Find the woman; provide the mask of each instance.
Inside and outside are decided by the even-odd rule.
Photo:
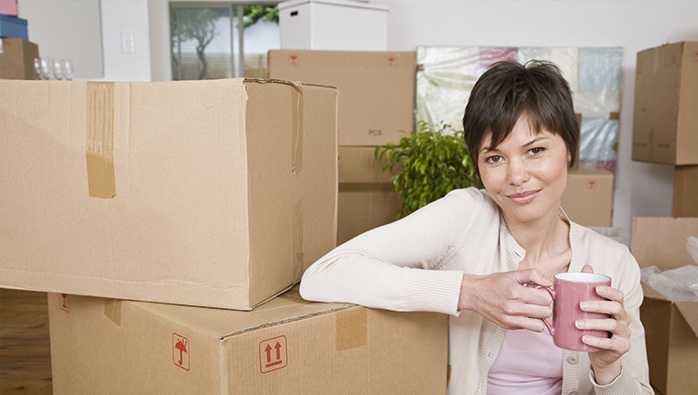
[[[401,311],[429,311],[450,314],[449,357],[452,370],[448,394],[630,394],[653,393],[649,383],[643,328],[639,318],[639,307],[643,299],[639,267],[625,246],[569,221],[560,206],[569,167],[575,162],[580,128],[575,117],[570,89],[556,65],[535,61],[524,65],[503,61],[490,67],[474,85],[463,119],[466,144],[486,189],[460,189],[400,220],[365,233],[331,251],[308,269],[301,282],[301,295],[310,301],[351,302],[370,307]],[[593,353],[572,352],[555,347],[541,320],[552,316],[551,296],[538,286],[552,286],[552,278],[560,272],[596,271],[612,277],[612,287],[601,287],[596,291],[608,301],[582,302],[582,309],[611,315],[607,320],[578,320],[578,328],[611,332],[610,338],[584,337],[584,343],[603,349]]]

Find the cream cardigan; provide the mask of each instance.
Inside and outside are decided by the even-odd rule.
[[[458,311],[457,306],[463,273],[480,274],[516,270],[526,253],[509,232],[498,207],[486,191],[469,188],[453,191],[443,198],[398,221],[369,231],[336,248],[317,261],[304,273],[300,291],[304,299],[325,302],[351,302],[369,307],[400,311],[432,311],[451,315],[449,329],[449,362],[452,368],[448,391],[451,395],[486,394],[487,374],[498,353],[506,330],[470,311]],[[643,298],[638,265],[625,246],[570,221],[570,240],[572,255],[569,272],[580,272],[584,264],[591,264],[596,272],[612,277],[612,286],[621,290],[625,296],[625,307],[632,319],[632,349],[622,358],[623,372],[615,381],[605,386],[594,384],[587,353],[564,351],[563,394],[622,394],[635,395],[653,392],[649,384],[644,332],[639,316],[639,308]]]

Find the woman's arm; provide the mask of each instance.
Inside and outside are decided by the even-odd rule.
[[[442,269],[452,249],[456,248],[463,235],[468,233],[475,217],[485,203],[481,192],[474,189],[453,191],[444,198],[430,204],[402,219],[364,233],[331,251],[308,268],[304,274],[301,283],[301,295],[308,300],[328,302],[349,302],[371,307],[402,311],[435,311],[454,315],[458,313],[458,302],[463,270],[433,270]]]

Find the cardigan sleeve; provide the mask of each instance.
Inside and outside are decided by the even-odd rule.
[[[336,248],[311,265],[303,275],[300,290],[302,297],[308,300],[324,302],[346,302],[396,311],[430,311],[455,315],[459,314],[457,307],[463,272],[456,270],[438,270],[463,234],[468,231],[475,215],[484,203],[481,191],[471,188],[452,192],[444,198],[430,204],[402,219],[364,233]]]

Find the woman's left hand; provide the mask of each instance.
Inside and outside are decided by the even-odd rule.
[[[603,385],[610,383],[621,374],[621,356],[628,352],[631,346],[630,338],[631,334],[630,324],[631,320],[624,306],[624,295],[622,291],[608,286],[600,286],[596,288],[598,295],[609,300],[604,301],[598,300],[583,301],[580,308],[585,311],[607,314],[611,317],[604,319],[596,319],[578,320],[576,324],[579,329],[588,330],[598,330],[610,332],[610,337],[604,338],[585,335],[581,340],[586,344],[601,349],[600,351],[588,353],[597,383]],[[581,272],[594,272],[591,266],[585,265]]]

